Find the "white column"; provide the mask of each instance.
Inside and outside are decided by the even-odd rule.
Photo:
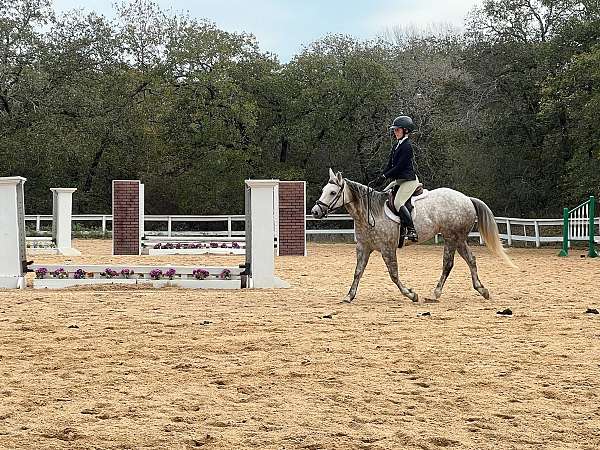
[[[2,255],[0,259],[0,288],[25,288],[24,265],[26,260],[25,239],[24,204],[23,187],[26,179],[21,177],[1,177],[0,182],[0,247]]]
[[[246,180],[246,187],[250,189],[249,198],[246,205],[247,211],[246,244],[247,260],[251,265],[251,287],[260,288],[289,287],[289,284],[274,275],[274,261],[275,257],[274,242],[275,235],[274,228],[274,195],[275,189],[278,184],[278,180]]]
[[[72,247],[72,194],[78,189],[74,188],[50,188],[53,193],[53,236],[57,248],[60,254],[68,256],[78,256],[82,254]]]

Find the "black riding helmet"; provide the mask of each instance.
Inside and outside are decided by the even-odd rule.
[[[394,119],[394,120],[391,127],[390,125],[390,131],[395,130],[393,129],[403,128],[407,130],[410,132],[415,131],[416,127],[412,119],[408,116],[399,116]]]

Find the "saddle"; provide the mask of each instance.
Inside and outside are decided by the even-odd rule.
[[[400,233],[398,245],[398,248],[402,248],[406,239],[416,241],[416,234],[413,228],[412,235],[409,231],[409,227],[413,227],[412,221],[409,219],[405,219],[405,215],[401,214],[396,208],[394,204],[394,200],[399,187],[400,186],[396,186],[389,192],[386,204],[386,215],[400,224]],[[424,194],[423,184],[419,183],[414,191],[406,202],[405,206],[409,214],[411,213],[413,206],[411,202],[411,198]],[[396,215],[395,219],[391,214]]]
[[[395,196],[400,186],[395,186],[388,192],[388,198],[386,203],[388,207],[395,215],[400,216],[400,214],[395,207],[394,202]],[[414,192],[412,193],[411,198],[424,194],[423,184],[419,183]],[[410,212],[412,209],[411,199],[409,198],[405,205]]]

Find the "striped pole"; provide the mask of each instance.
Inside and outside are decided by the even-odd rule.
[[[590,195],[589,204],[589,244],[588,257],[594,258],[598,256],[595,247],[595,222],[594,224],[595,216],[595,197]]]

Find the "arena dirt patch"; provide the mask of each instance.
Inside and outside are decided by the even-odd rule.
[[[600,318],[585,311],[599,306],[600,261],[578,256],[558,258],[555,250],[512,250],[508,253],[521,268],[519,272],[504,266],[483,248],[475,248],[482,280],[493,296],[487,302],[472,289],[467,265],[459,258],[439,303],[416,305],[403,298],[389,279],[381,258],[374,255],[366,271],[354,305],[339,304],[351,283],[355,260],[353,244],[310,245],[308,257],[277,257],[277,274],[294,286],[283,290],[207,291],[111,287],[50,291],[2,291],[0,305],[0,376],[0,448],[89,449],[105,448],[302,449],[516,449],[599,448]],[[35,258],[37,263],[173,264],[198,266],[236,264],[241,258],[220,256],[110,257],[110,241],[76,241],[84,256],[75,258],[48,256]],[[401,280],[423,296],[430,296],[442,269],[442,247],[411,246],[399,251]],[[508,307],[514,312],[510,317],[495,314]]]

